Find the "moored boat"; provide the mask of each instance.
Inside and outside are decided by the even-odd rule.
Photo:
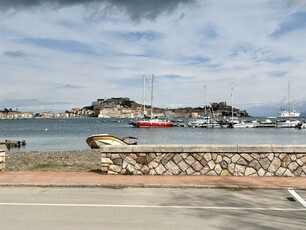
[[[171,121],[162,120],[155,116],[153,116],[153,91],[154,75],[152,75],[151,92],[151,114],[150,119],[138,120],[135,121],[131,123],[134,127],[144,128],[153,127],[173,127],[174,125],[175,124]],[[144,118],[148,117],[145,110],[145,75],[144,78],[144,109],[143,114]]]
[[[277,120],[276,125],[277,128],[295,128],[300,122],[299,120],[293,119],[286,119],[282,120]]]
[[[109,145],[133,145],[137,144],[137,139],[138,138],[129,136],[121,138],[121,139],[117,137],[107,134],[99,134],[95,135],[89,136],[86,140],[87,145],[88,144],[90,148],[94,149],[99,148],[102,146]]]
[[[291,103],[290,92],[290,80],[288,83],[287,93],[288,99],[288,107],[287,109],[283,109],[279,112],[276,115],[277,118],[289,118],[293,117],[295,118],[300,116],[300,112],[296,111],[293,107],[292,109]]]
[[[164,121],[156,118],[156,119],[145,120],[137,121],[136,121],[133,123],[134,127],[141,127],[139,128],[144,127],[173,127],[173,122],[171,121]]]

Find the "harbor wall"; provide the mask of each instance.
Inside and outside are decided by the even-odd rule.
[[[141,145],[137,146],[103,146],[100,148],[101,156],[101,169],[103,173],[112,174],[157,175],[189,175],[222,176],[284,176],[288,177],[301,176],[306,176],[306,145],[153,145]]]
[[[0,144],[0,172],[5,170],[5,158],[7,149],[6,145],[2,144],[1,146]]]

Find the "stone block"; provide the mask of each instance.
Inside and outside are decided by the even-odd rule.
[[[231,162],[236,163],[240,158],[240,154],[234,154],[231,158]]]
[[[293,172],[300,166],[295,162],[291,162],[288,166],[289,170],[292,172]]]
[[[259,160],[259,163],[264,170],[267,170],[270,164],[270,162],[268,158],[263,158]]]
[[[122,166],[123,162],[124,161],[120,158],[117,158],[113,160],[113,162],[115,165]]]
[[[153,161],[148,164],[149,169],[156,169],[154,168],[158,167],[159,164],[157,162]]]
[[[171,160],[174,156],[174,154],[172,153],[168,153],[166,154],[165,154],[161,161],[162,164],[164,165],[168,164],[166,163]]]
[[[196,161],[190,166],[197,172],[198,172],[204,167],[197,161]]]
[[[247,162],[251,162],[253,160],[253,156],[252,158],[251,154],[247,154],[243,153],[242,155],[241,153],[241,157],[247,161]]]
[[[136,160],[135,160],[130,156],[128,156],[124,158],[124,162],[128,162],[126,163],[135,165],[136,164]]]
[[[189,167],[186,171],[187,175],[191,175],[195,172],[193,168],[191,167]]]
[[[101,157],[101,164],[106,164],[110,165],[114,163],[113,162],[110,158],[105,157]]]
[[[221,166],[218,164],[217,164],[214,169],[218,176],[219,175],[220,175],[222,170]]]
[[[108,169],[109,173],[111,171],[116,173],[120,173],[122,171],[122,167],[115,165],[110,165]]]
[[[149,170],[148,166],[145,165],[141,168],[141,172],[145,175],[147,175],[149,173],[150,169]]]
[[[182,158],[180,154],[175,154],[173,158],[173,160],[177,165],[181,160],[182,162]]]
[[[211,160],[212,158],[212,157],[211,153],[206,153],[205,155],[204,153],[204,158],[207,162]]]
[[[193,153],[192,155],[194,159],[198,160],[199,162],[203,157],[203,155],[198,153]]]
[[[197,161],[190,155],[191,156],[188,156],[185,160],[188,165],[191,165],[195,163],[193,162]]]
[[[2,151],[0,151],[0,157],[5,157],[6,156],[6,152]]]
[[[166,173],[166,168],[162,165],[161,164],[159,165],[155,168],[155,171],[157,175],[162,175],[165,171]]]
[[[214,161],[212,161],[212,160],[208,162],[208,166],[210,169],[214,169],[215,165],[216,165]]]
[[[183,160],[179,162],[178,165],[181,170],[182,171],[186,171],[189,166],[184,160]]]
[[[269,167],[268,166],[268,171],[272,173],[274,173],[280,168],[281,164],[281,160],[279,158],[275,157],[272,161]]]
[[[220,176],[230,176],[231,175],[229,171],[225,169],[224,168],[221,172]]]
[[[178,175],[180,173],[180,169],[174,162],[170,160],[165,166],[165,167],[171,174],[172,175]],[[157,171],[157,167],[155,170]]]
[[[243,175],[248,176],[257,176],[257,171],[253,168],[247,167],[245,171],[245,174]]]
[[[211,169],[207,166],[203,168],[200,172],[201,175],[207,175],[207,174],[210,170]]]
[[[236,150],[240,153],[267,153],[272,152],[272,146],[270,145],[238,145],[238,150]]]
[[[261,167],[260,163],[256,160],[253,160],[253,161],[249,163],[249,166],[253,168],[258,171]]]

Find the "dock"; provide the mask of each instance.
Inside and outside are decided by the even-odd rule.
[[[8,149],[15,147],[19,148],[26,145],[26,144],[25,140],[16,141],[6,140],[4,142],[0,142],[0,146],[1,144],[5,144]]]

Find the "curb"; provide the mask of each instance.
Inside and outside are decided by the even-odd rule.
[[[30,187],[53,188],[98,188],[115,189],[138,188],[167,188],[172,189],[170,188],[183,189],[216,189],[239,190],[259,190],[263,189],[272,190],[294,189],[297,190],[306,190],[306,187],[301,187],[295,186],[297,187],[277,186],[255,186],[233,185],[183,185],[161,184],[132,184],[128,185],[124,184],[87,184],[89,185],[83,184],[40,184],[12,183],[4,183],[0,184],[0,188],[3,187]]]

